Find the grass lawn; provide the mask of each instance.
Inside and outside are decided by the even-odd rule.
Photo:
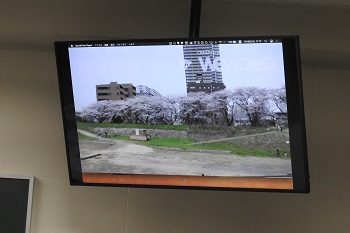
[[[222,141],[193,145],[196,141],[192,139],[174,138],[153,138],[149,141],[133,141],[133,142],[148,146],[153,146],[190,149],[219,150],[224,150],[231,151],[232,154],[243,156],[272,157],[276,157],[276,153],[275,149],[269,149],[276,147],[259,145],[255,143],[252,145],[243,145],[226,141]],[[190,131],[195,133],[212,134],[223,134],[228,132],[229,136],[234,136],[255,134],[263,132],[266,132],[266,128],[260,127],[262,128],[257,127],[253,128],[249,127],[205,127],[181,125],[152,125],[130,124],[118,124],[96,123],[84,123],[78,122],[78,128],[89,131],[92,128],[100,127],[105,128],[136,128],[153,129],[176,130]],[[130,140],[128,136],[110,136],[110,138],[121,140]],[[289,156],[290,152],[289,148],[280,148],[281,157],[283,157],[286,150]],[[79,139],[84,140],[97,140],[80,134],[79,135]]]
[[[275,157],[276,155],[275,150],[266,150],[261,148],[257,148],[249,147],[248,148],[230,143],[226,142],[219,142],[203,144],[192,145],[195,141],[190,139],[172,138],[153,138],[149,141],[137,141],[137,143],[148,146],[170,147],[173,148],[195,149],[214,150],[224,150],[231,151],[231,155],[232,154],[243,156],[247,156],[270,157]]]
[[[90,137],[80,133],[78,133],[78,139],[81,140],[95,141],[98,139],[91,137]]]

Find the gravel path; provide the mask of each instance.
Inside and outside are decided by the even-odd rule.
[[[153,148],[136,144],[132,142],[111,139],[98,136],[85,131],[79,130],[79,132],[91,137],[95,137],[97,141],[79,141],[81,151],[82,169],[85,172],[108,173],[135,174],[153,174],[176,175],[235,176],[244,176],[248,177],[257,176],[277,176],[286,177],[291,175],[291,162],[289,159],[263,158],[248,156],[243,157],[230,154],[189,152]]]

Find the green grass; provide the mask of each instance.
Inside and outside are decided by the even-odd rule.
[[[130,136],[125,136],[116,135],[112,136],[108,137],[108,138],[120,140],[126,140],[124,141],[129,140],[130,140],[129,137]]]
[[[255,134],[267,132],[267,131],[266,127],[258,127],[242,126],[236,127],[232,126],[228,126],[208,125],[204,126],[196,125],[192,125],[188,127],[188,132],[200,134],[222,135],[224,135],[227,137],[231,137],[245,135]]]
[[[197,144],[193,145],[196,141],[191,139],[175,138],[153,138],[149,141],[132,141],[134,142],[148,146],[161,147],[182,148],[187,149],[221,150],[231,151],[231,154],[242,156],[272,157],[276,157],[275,145],[271,145],[262,143],[261,145],[256,143],[244,145],[225,141],[211,142],[213,143]],[[97,123],[78,123],[78,128],[89,131],[93,128],[99,127],[106,128],[136,128],[153,129],[176,130],[185,130],[193,133],[206,134],[217,134],[231,136],[248,135],[266,132],[266,128],[262,127],[257,127],[253,128],[249,127],[234,127],[212,126],[198,126],[176,125],[152,125],[130,124],[119,124]],[[130,140],[128,136],[110,136],[109,138],[121,140]],[[283,148],[280,144],[280,156],[283,157],[286,150],[289,156],[290,152],[289,148]],[[84,140],[96,140],[80,134],[79,135],[79,139]]]
[[[153,146],[177,148],[192,149],[215,150],[224,150],[231,151],[231,154],[242,156],[246,156],[269,157],[276,157],[276,154],[274,150],[267,150],[262,148],[246,147],[241,146],[230,143],[224,142],[220,142],[201,144],[197,144],[193,145],[192,143],[195,143],[195,141],[190,139],[172,138],[153,138],[149,141],[142,141],[136,142],[148,146]],[[283,156],[281,152],[281,157]]]
[[[78,139],[81,140],[95,141],[98,139],[91,137],[87,136],[80,133],[78,133]]]
[[[176,138],[152,138],[151,140],[147,141],[138,141],[138,143],[149,146],[171,147],[174,148],[191,148],[191,146],[190,144],[195,142],[195,141],[190,139]]]

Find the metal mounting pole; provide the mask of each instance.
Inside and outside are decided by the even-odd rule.
[[[192,0],[191,3],[190,21],[189,30],[189,37],[192,38],[199,37],[200,24],[201,8],[201,0]]]

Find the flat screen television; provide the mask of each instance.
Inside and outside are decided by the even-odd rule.
[[[90,41],[67,41],[55,42],[55,48],[70,184],[77,185],[199,189],[294,192],[309,193],[309,180],[299,44],[298,36],[259,36],[251,37],[147,39]]]

